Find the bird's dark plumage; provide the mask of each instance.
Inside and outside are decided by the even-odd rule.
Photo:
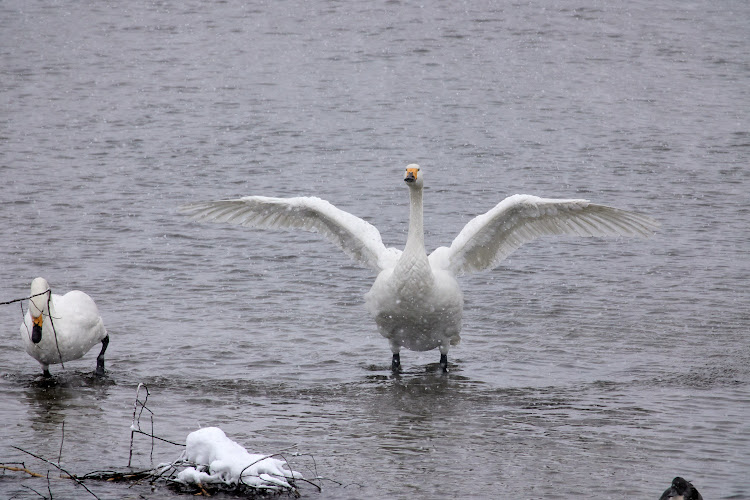
[[[672,482],[671,487],[664,491],[659,500],[703,500],[703,498],[698,491],[692,484],[681,477],[675,477]]]

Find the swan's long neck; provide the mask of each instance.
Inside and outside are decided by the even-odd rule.
[[[408,235],[404,252],[407,253],[417,254],[417,253],[426,255],[424,240],[423,211],[423,189],[418,187],[410,189],[410,213]]]
[[[412,187],[410,191],[410,215],[408,235],[405,248],[397,264],[393,275],[400,293],[405,297],[417,298],[431,288],[434,278],[425,250],[424,239],[422,194],[422,187]]]

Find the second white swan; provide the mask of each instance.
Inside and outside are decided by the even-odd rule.
[[[21,337],[27,353],[40,363],[45,377],[50,377],[49,365],[66,362],[81,358],[97,343],[101,343],[102,347],[97,359],[96,376],[105,375],[104,355],[109,343],[109,337],[94,300],[82,291],[74,290],[62,295],[52,294],[48,283],[44,278],[38,277],[31,282],[29,308],[20,327]]]
[[[407,241],[403,251],[385,247],[378,230],[367,222],[316,197],[279,198],[252,196],[235,199],[201,202],[183,206],[180,210],[194,219],[229,223],[258,228],[299,229],[321,233],[355,260],[377,272],[375,283],[365,297],[367,307],[383,336],[388,339],[392,352],[392,371],[401,370],[400,348],[423,351],[439,348],[441,369],[447,372],[449,347],[459,342],[462,322],[463,298],[456,277],[461,274],[494,268],[521,245],[545,235],[570,235],[588,237],[618,236],[649,237],[660,224],[647,216],[578,199],[546,199],[528,195],[515,195],[505,199],[489,211],[471,220],[448,247],[439,247],[428,256],[424,244],[423,215],[423,176],[418,165],[409,164],[404,179],[410,190],[410,215]]]

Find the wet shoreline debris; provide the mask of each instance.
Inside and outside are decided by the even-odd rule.
[[[0,471],[20,472],[34,478],[46,479],[46,486],[49,497],[27,486],[22,486],[45,498],[54,498],[50,479],[62,479],[71,480],[83,488],[94,498],[102,500],[89,486],[96,482],[125,483],[129,487],[140,485],[153,487],[157,485],[165,486],[177,494],[210,496],[221,493],[243,498],[263,498],[284,496],[295,498],[302,496],[300,486],[304,484],[313,486],[318,492],[322,491],[320,483],[324,481],[339,482],[317,475],[314,456],[291,451],[266,455],[248,453],[245,448],[228,438],[224,432],[217,427],[202,428],[188,434],[185,444],[175,442],[153,435],[154,414],[147,406],[149,392],[145,384],[138,384],[134,406],[128,466],[121,470],[98,470],[79,475],[70,472],[57,464],[39,455],[16,446],[12,447],[58,469],[59,475],[50,475],[50,469],[45,474],[35,471],[23,462],[0,463]],[[154,445],[157,440],[185,448],[174,461],[139,470],[132,467],[135,435],[145,435],[151,439],[150,457],[153,466]],[[301,473],[293,470],[289,458],[308,457],[312,462],[312,467],[305,467],[313,474],[311,479],[305,479]],[[141,429],[141,418],[146,411],[151,423],[150,433]]]

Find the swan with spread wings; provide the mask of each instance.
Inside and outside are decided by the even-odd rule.
[[[440,367],[447,372],[449,347],[459,343],[462,323],[463,299],[456,277],[463,274],[492,269],[521,245],[546,235],[649,237],[660,225],[648,216],[594,203],[581,199],[547,199],[529,195],[516,195],[506,198],[489,211],[472,219],[455,238],[449,247],[439,247],[428,255],[425,251],[423,221],[423,196],[424,176],[417,164],[409,164],[404,179],[410,191],[410,214],[407,241],[403,251],[385,247],[378,230],[371,224],[316,197],[277,198],[258,196],[195,203],[181,207],[181,211],[196,220],[221,222],[266,229],[297,229],[321,233],[352,258],[378,273],[373,286],[365,296],[366,304],[382,335],[389,341],[392,352],[392,369],[395,373],[401,369],[400,350],[404,348],[417,351],[440,349]]]

